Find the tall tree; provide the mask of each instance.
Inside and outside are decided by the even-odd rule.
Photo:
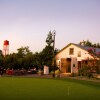
[[[47,42],[48,46],[52,46],[50,45],[54,42],[52,33],[51,32],[50,30],[49,33],[46,39],[46,44]]]

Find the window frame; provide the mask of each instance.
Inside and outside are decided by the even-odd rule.
[[[74,48],[69,48],[69,55],[74,55]]]

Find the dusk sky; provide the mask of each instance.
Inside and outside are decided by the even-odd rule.
[[[83,40],[89,40],[94,43],[100,43],[100,0],[0,0],[0,47],[1,51],[3,48],[3,44],[4,40],[9,40],[10,44],[9,48],[10,52],[10,53],[15,52],[16,52],[16,50],[22,46],[29,46],[29,48],[33,53],[37,51],[40,52],[45,47],[46,43],[45,41],[48,33],[49,33],[50,29],[51,31],[56,30],[56,39],[55,46],[57,49],[61,49],[65,46],[70,43],[78,43]]]

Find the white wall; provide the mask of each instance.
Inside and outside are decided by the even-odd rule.
[[[70,46],[66,48],[62,51],[56,55],[56,59],[59,60],[62,58],[75,57],[77,57],[77,61],[80,61],[88,58],[92,58],[91,55],[89,55],[87,51],[80,48],[72,44]],[[70,48],[74,48],[74,55],[69,55],[69,50]],[[78,52],[81,51],[81,57],[78,57]]]
[[[63,50],[59,53],[56,55],[56,61],[57,65],[61,68],[61,58],[72,58],[71,67],[71,73],[75,71],[77,72],[78,70],[78,62],[76,61],[80,61],[85,60],[89,58],[89,59],[93,57],[87,53],[89,52],[76,46],[72,44],[70,45]],[[74,54],[73,55],[69,55],[69,50],[70,48],[74,48]],[[78,52],[81,51],[81,57],[78,57]],[[75,67],[73,67],[73,64],[75,64]],[[75,59],[76,59],[76,60],[75,61]],[[60,62],[60,63],[59,64],[59,62]]]

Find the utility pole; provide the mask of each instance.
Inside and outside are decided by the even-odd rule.
[[[53,76],[55,79],[55,66],[56,68],[55,59],[55,37],[56,33],[55,29],[52,33],[53,39],[53,59],[54,67],[53,65],[54,69],[53,67],[54,71]]]

